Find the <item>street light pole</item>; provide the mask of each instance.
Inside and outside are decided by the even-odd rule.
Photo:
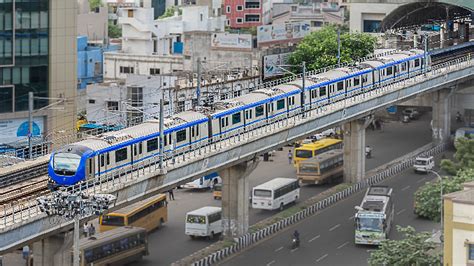
[[[32,145],[33,125],[33,119],[34,99],[34,95],[32,91],[31,90],[28,94],[28,114],[29,112],[28,121],[28,145],[29,151],[28,155],[31,160],[32,158]]]
[[[163,105],[164,103],[163,99],[164,98],[160,99],[160,107],[159,128],[160,132],[159,137],[159,151],[160,155],[159,160],[159,166],[160,170],[163,169],[163,159],[164,153],[163,146],[164,128],[164,109]]]
[[[337,32],[337,43],[338,53],[337,57],[338,61],[338,67],[340,67],[340,62],[341,53],[340,49],[341,51],[340,47],[341,49],[340,33],[340,29],[338,29]]]
[[[197,106],[200,106],[201,90],[201,59],[199,56],[197,59],[197,92],[196,90],[197,96]]]
[[[79,246],[80,236],[79,232],[80,224],[80,217],[79,215],[75,215],[74,218],[74,240],[73,247],[74,245],[73,252],[73,266],[79,266],[80,264],[80,255]]]
[[[305,85],[306,67],[306,63],[304,60],[302,63],[302,101],[303,111],[302,115],[304,119],[305,116]]]
[[[444,221],[443,212],[443,202],[444,204],[443,197],[443,189],[442,178],[436,171],[432,170],[427,170],[427,171],[436,175],[440,183],[440,195],[441,199],[440,212],[441,217],[440,221],[441,225],[441,236],[443,236],[444,232],[444,224],[443,219]],[[442,239],[440,239],[442,243],[444,242],[443,239],[443,237],[440,238]]]

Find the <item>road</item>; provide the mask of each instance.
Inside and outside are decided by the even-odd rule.
[[[214,241],[204,239],[192,240],[184,234],[184,217],[187,212],[204,206],[220,206],[220,201],[213,199],[211,191],[175,190],[175,201],[170,201],[168,206],[169,212],[168,223],[162,228],[150,234],[149,239],[149,245],[150,255],[140,262],[132,265],[167,265],[209,245]],[[372,169],[426,144],[431,141],[431,133],[429,123],[431,118],[431,114],[425,114],[419,121],[403,124],[399,122],[391,122],[384,125],[384,132],[367,130],[366,141],[373,149],[373,158],[366,161],[366,169]],[[295,170],[293,166],[289,165],[287,160],[288,146],[282,151],[276,152],[270,162],[260,162],[258,166],[249,177],[250,186],[252,187],[277,177],[295,177]],[[321,186],[303,186],[301,190],[301,199],[304,200],[317,194],[327,189],[329,185]],[[277,212],[250,209],[250,225],[277,213]]]
[[[354,244],[354,223],[353,216],[355,212],[354,206],[361,204],[364,194],[364,190],[305,220],[281,233],[246,251],[241,253],[222,264],[227,266],[236,265],[270,265],[274,266],[283,265],[367,265],[367,260],[373,247]],[[435,177],[431,175],[419,175],[414,173],[412,168],[382,183],[393,188],[393,194],[395,210],[394,224],[404,226],[410,225],[419,231],[430,231],[440,225],[430,221],[418,218],[413,213],[413,195],[417,188]],[[299,231],[301,236],[301,247],[292,251],[289,246],[292,233],[295,229]],[[401,236],[393,227],[390,234],[390,239],[399,239]]]

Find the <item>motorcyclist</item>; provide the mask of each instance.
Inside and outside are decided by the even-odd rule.
[[[299,233],[296,229],[293,234],[293,238],[297,241],[298,244],[300,240],[299,236]]]
[[[371,157],[371,153],[372,149],[368,144],[365,149],[365,152],[367,157]]]
[[[456,120],[457,122],[461,122],[462,121],[462,117],[460,112],[458,111],[456,114]]]

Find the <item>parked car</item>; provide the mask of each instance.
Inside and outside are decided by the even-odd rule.
[[[403,115],[407,115],[410,119],[415,120],[419,118],[420,114],[416,108],[405,108],[402,112]]]

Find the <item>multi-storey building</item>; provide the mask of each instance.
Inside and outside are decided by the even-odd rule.
[[[226,25],[232,28],[246,28],[258,26],[268,23],[266,20],[269,15],[271,7],[271,0],[224,0],[224,15],[226,15],[227,19]]]
[[[42,97],[34,99],[34,109],[38,110],[59,99],[63,99],[68,103],[63,105],[63,109],[49,109],[39,110],[34,113],[33,136],[43,136],[58,131],[73,129],[76,116],[75,112],[76,78],[76,29],[77,0],[2,0],[0,4],[0,123],[0,143],[9,143],[26,137],[28,133],[28,92],[33,92],[35,97]]]

